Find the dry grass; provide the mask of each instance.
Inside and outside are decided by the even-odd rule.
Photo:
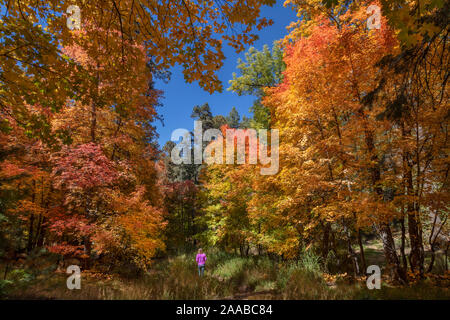
[[[429,275],[428,279],[418,281],[406,287],[395,287],[383,278],[381,290],[367,290],[363,277],[357,282],[353,282],[347,277],[324,274],[313,256],[297,261],[277,263],[267,258],[242,258],[221,253],[210,253],[205,277],[199,278],[195,264],[189,255],[163,261],[155,265],[149,273],[135,278],[125,278],[118,275],[108,275],[86,271],[82,272],[81,290],[69,290],[66,286],[67,274],[55,272],[45,275],[40,275],[32,281],[23,285],[10,287],[6,299],[64,299],[87,300],[124,300],[193,299],[303,299],[318,300],[341,299],[450,299],[450,274],[443,276]]]

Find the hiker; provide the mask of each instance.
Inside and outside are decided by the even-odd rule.
[[[204,274],[205,267],[205,263],[207,259],[206,254],[203,253],[202,248],[199,248],[198,253],[196,256],[196,261],[198,265],[198,270],[199,276],[203,276]]]

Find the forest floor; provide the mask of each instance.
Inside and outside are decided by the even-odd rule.
[[[3,299],[135,299],[139,300],[168,299],[223,299],[246,300],[295,299],[443,299],[450,300],[450,273],[445,270],[445,264],[442,255],[437,258],[433,274],[427,274],[425,279],[417,279],[412,274],[409,286],[395,286],[382,274],[382,286],[380,290],[371,290],[367,289],[365,276],[353,277],[351,269],[343,273],[332,272],[336,267],[333,257],[328,261],[322,261],[312,253],[306,252],[300,261],[274,261],[265,256],[256,256],[244,257],[212,249],[207,251],[208,257],[207,267],[204,278],[200,278],[193,258],[195,254],[182,254],[155,262],[150,271],[138,276],[125,272],[108,274],[97,270],[82,270],[81,290],[69,290],[66,285],[67,275],[62,271],[42,273],[31,277],[24,268],[9,272],[7,279],[15,285],[4,291]],[[377,239],[368,239],[364,245],[367,265],[378,264],[382,267],[383,257],[382,247]]]

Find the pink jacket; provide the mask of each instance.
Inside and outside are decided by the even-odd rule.
[[[206,265],[205,264],[205,263],[207,259],[206,254],[202,253],[203,254],[197,254],[196,259],[197,264],[200,266]]]

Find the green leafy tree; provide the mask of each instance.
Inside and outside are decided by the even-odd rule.
[[[214,128],[214,119],[208,103],[204,103],[206,104],[194,106],[193,110],[191,114],[191,118],[202,121],[202,126],[203,130],[207,130],[211,128]]]
[[[276,44],[274,44],[271,51],[266,44],[260,52],[252,46],[245,55],[245,61],[238,59],[238,67],[240,76],[233,72],[233,79],[229,81],[230,85],[228,90],[237,93],[239,96],[244,95],[253,95],[257,97],[250,109],[253,115],[253,119],[243,119],[243,126],[255,128],[269,128],[270,124],[270,110],[261,104],[261,99],[265,96],[264,87],[273,87],[282,81],[282,73],[285,68],[283,60],[283,53],[280,47]]]
[[[239,128],[240,126],[240,116],[238,112],[234,106],[226,118],[227,123],[230,128]]]
[[[227,123],[226,118],[222,115],[215,115],[213,119],[214,124],[214,128],[219,129],[224,125]]]

